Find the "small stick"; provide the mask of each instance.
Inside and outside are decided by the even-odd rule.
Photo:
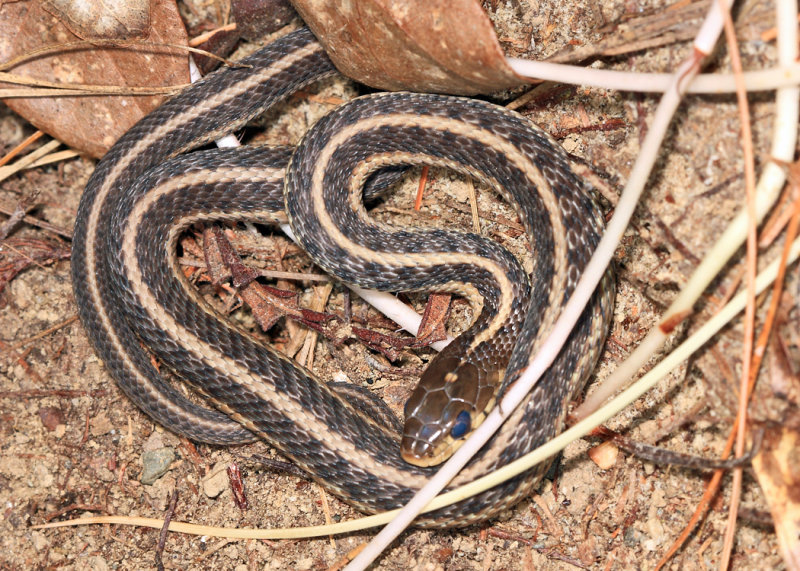
[[[178,494],[177,488],[175,488],[172,494],[167,512],[166,512],[163,525],[160,532],[159,539],[154,555],[156,567],[159,571],[164,571],[164,566],[162,560],[162,555],[165,545],[170,523],[176,509]]]
[[[419,184],[417,193],[414,205],[414,210],[419,211],[421,207],[424,190],[427,184],[429,167],[425,165],[422,169]]]
[[[37,131],[28,137],[7,153],[4,157],[0,158],[0,167],[6,164],[28,146],[43,136],[44,134],[41,130],[37,130]]]

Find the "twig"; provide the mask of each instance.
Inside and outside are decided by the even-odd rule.
[[[418,211],[421,209],[424,191],[428,180],[429,167],[427,165],[422,167],[417,193],[415,199],[414,206],[414,210]]]
[[[17,161],[13,164],[0,167],[0,181],[4,180],[19,171],[27,167],[47,154],[54,150],[61,144],[60,141],[52,140]]]
[[[229,23],[229,24],[210,30],[191,39],[188,43],[189,46],[195,47],[202,44],[218,33],[229,31],[234,31],[237,27],[236,23]]]
[[[79,316],[75,315],[71,317],[25,340],[19,342],[11,346],[11,350],[16,350],[21,348],[69,325],[77,320]]]
[[[0,167],[6,164],[28,146],[43,136],[44,132],[38,129],[37,131],[25,139],[0,159]]]
[[[154,558],[156,567],[159,571],[164,571],[164,566],[162,560],[162,556],[165,546],[171,520],[175,512],[178,496],[177,486],[173,491],[167,511],[164,518],[164,522],[159,535],[159,540],[154,554]]]
[[[71,231],[51,224],[29,215],[22,217],[22,221],[26,223],[52,232],[65,238],[71,239],[72,235]],[[12,216],[15,210],[7,205],[0,203],[0,212],[7,215]]]
[[[474,183],[471,178],[467,178],[466,182],[468,189],[468,193],[472,216],[473,230],[476,234],[480,234],[481,230],[480,221],[478,211],[477,195],[475,189]]]
[[[66,95],[121,95],[130,96],[153,95],[172,95],[187,87],[186,83],[162,87],[146,87],[82,84],[78,84],[63,82],[54,82],[35,79],[6,72],[0,72],[0,81],[8,83],[49,88],[50,96],[59,93]],[[0,93],[0,97],[6,98],[22,96],[17,92],[23,89],[2,89]],[[29,93],[26,97],[32,96]]]
[[[563,83],[629,92],[650,93],[663,93],[669,88],[670,74],[660,73],[643,73],[606,70],[513,58],[505,58],[515,72],[526,77]],[[798,85],[800,81],[800,64],[782,61],[780,67],[767,70],[748,72],[744,74],[745,85],[748,91],[757,91],[778,89]],[[696,77],[687,88],[687,93],[699,93],[718,94],[735,92],[735,81],[733,75],[719,74],[703,74]]]
[[[0,391],[0,398],[20,398],[24,399],[31,398],[45,398],[58,397],[62,398],[97,397],[102,397],[107,394],[107,390],[103,389],[87,390],[78,390],[56,389],[47,390],[41,389],[26,389],[28,390],[10,391]]]
[[[759,451],[763,438],[764,430],[758,430],[755,434],[753,444],[749,453],[730,459],[716,459],[676,452],[662,448],[638,442],[619,434],[601,429],[600,434],[605,436],[607,434],[611,436],[611,442],[640,459],[657,464],[663,464],[701,470],[729,470],[746,466]]]
[[[747,419],[747,406],[749,401],[748,382],[753,353],[756,302],[755,297],[755,281],[757,269],[757,217],[755,198],[756,181],[749,108],[747,97],[742,76],[742,67],[732,19],[722,0],[718,0],[724,17],[723,23],[731,64],[736,81],[736,91],[741,123],[741,134],[744,159],[747,217],[748,221],[746,247],[746,278],[747,300],[744,321],[744,336],[742,352],[742,373],[740,383],[736,447],[735,454],[737,458],[744,455]],[[728,522],[720,565],[720,571],[726,571],[729,566],[733,543],[740,498],[743,470],[740,466],[733,470],[733,480]]]

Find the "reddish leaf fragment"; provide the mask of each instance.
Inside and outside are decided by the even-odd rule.
[[[279,319],[285,315],[285,313],[272,304],[267,301],[257,290],[256,284],[251,284],[240,290],[239,294],[243,302],[250,307],[254,318],[263,331],[268,331]]]
[[[266,285],[264,285],[261,287],[273,297],[281,299],[297,299],[298,293],[294,291],[285,290]],[[299,308],[295,302],[294,306]]]
[[[203,231],[204,243],[203,252],[210,280],[213,284],[218,286],[231,277],[241,299],[251,308],[254,317],[262,330],[267,331],[282,317],[287,314],[298,317],[302,314],[297,302],[297,293],[262,285],[255,281],[258,272],[242,263],[241,259],[234,250],[221,228],[214,226]]]
[[[227,472],[235,504],[242,511],[249,509],[249,504],[245,492],[244,483],[238,465],[231,463],[227,468]]]
[[[346,340],[352,337],[352,332],[342,320],[336,316],[303,308],[300,312],[299,316],[293,315],[292,318],[308,328],[322,335],[327,339],[333,342],[335,346],[338,346]]]
[[[15,74],[48,81],[120,86],[165,86],[185,84],[189,82],[187,53],[162,44],[186,44],[186,33],[176,6],[171,0],[152,0],[150,4],[150,19],[153,25],[147,29],[146,42],[128,46],[72,48],[52,55],[45,55],[23,63],[8,71]],[[102,156],[118,138],[143,116],[155,108],[164,100],[163,96],[101,96],[29,98],[12,98],[5,101],[8,106],[41,130],[72,147],[96,157]],[[57,17],[46,11],[40,1],[3,3],[0,21],[0,63],[40,48],[59,45],[80,40]],[[2,87],[23,88],[3,83]]]
[[[263,285],[255,281],[250,281],[236,291],[243,301],[251,308],[255,320],[264,331],[269,330],[279,319],[285,315],[323,336],[337,346],[349,339],[355,338],[371,349],[380,352],[393,361],[399,359],[401,350],[411,346],[425,346],[438,340],[449,311],[450,296],[446,294],[432,294],[423,321],[424,337],[415,339],[388,335],[372,330],[352,326],[336,315],[299,307],[297,293]],[[251,268],[245,266],[219,227],[204,230],[204,254],[210,279],[217,286],[229,277],[249,280],[257,275]]]
[[[57,407],[43,407],[39,409],[39,416],[42,423],[48,431],[55,431],[58,425],[62,425],[65,424],[65,417],[63,411]]]
[[[477,0],[410,0],[403,2],[388,0],[360,0],[356,2],[309,0],[293,0],[293,5],[324,46],[338,69],[344,74],[370,86],[387,90],[406,90],[470,95],[494,92],[523,84],[525,80],[515,74],[507,64],[491,23]]]
[[[313,327],[319,324],[323,324],[335,318],[335,316],[303,308],[298,319],[305,325]]]
[[[410,338],[402,338],[384,334],[376,331],[354,327],[352,327],[353,334],[363,343],[368,347],[383,354],[391,361],[395,361],[400,358],[401,350],[412,344],[414,340]]]
[[[230,248],[227,240],[221,240],[214,227],[206,227],[203,232],[203,255],[206,265],[207,272],[210,280],[213,285],[217,286],[231,278],[232,272],[225,262],[222,250],[224,242]]]
[[[340,345],[346,340],[355,338],[372,350],[380,352],[392,361],[396,361],[400,356],[400,351],[414,343],[414,338],[403,338],[384,334],[373,330],[357,327],[347,323],[338,316],[305,309],[301,309],[301,317],[290,316],[310,329],[322,335],[336,346]]]
[[[269,287],[256,282],[252,282],[238,291],[240,298],[251,308],[254,317],[263,331],[268,331],[279,319],[285,315],[296,317],[301,311],[297,302],[297,293]]]
[[[214,226],[211,233],[204,232],[205,243],[214,244],[219,254],[219,257],[226,268],[230,271],[229,274],[235,287],[242,287],[254,281],[259,275],[257,271],[249,267],[244,265],[219,226]],[[206,238],[213,235],[213,241]]]
[[[416,340],[412,345],[415,347],[423,347],[442,340],[446,339],[447,335],[445,326],[450,312],[450,304],[452,296],[450,294],[432,293],[429,297],[423,314]]]

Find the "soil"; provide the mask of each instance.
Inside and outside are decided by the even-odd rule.
[[[191,443],[156,425],[121,394],[92,349],[76,314],[68,259],[33,263],[10,282],[0,298],[0,495],[3,505],[0,568],[152,569],[160,532],[147,528],[111,525],[34,530],[31,525],[94,514],[163,517],[173,491],[179,492],[174,519],[216,526],[286,527],[324,524],[328,505],[333,522],[358,517],[359,513],[299,476],[267,469],[254,456],[278,457],[265,442],[228,449]],[[599,439],[573,441],[536,493],[500,517],[482,525],[447,531],[408,530],[378,561],[377,569],[652,569],[689,520],[709,477],[707,472],[655,465],[622,452],[603,470],[585,454]],[[615,256],[618,288],[614,323],[591,384],[604,379],[643,337],[744,202],[743,164],[735,96],[689,96],[674,120],[643,201]],[[720,453],[733,419],[742,328],[734,324],[607,425],[634,439],[684,453],[714,458]],[[554,135],[601,191],[604,210],[610,213],[633,164],[659,97],[584,88],[550,87],[518,110]],[[162,560],[167,569],[338,569],[349,553],[372,536],[371,531],[337,537],[278,541],[237,541],[172,533],[167,538]],[[491,14],[510,54],[543,58],[571,42],[588,43],[597,40],[602,24],[658,6],[660,2],[589,2],[578,10],[564,8],[559,1],[492,3]],[[374,388],[397,412],[430,351],[404,353],[395,364],[353,342],[340,349],[321,339],[315,351],[314,368],[324,379],[345,378]],[[66,230],[72,227],[81,192],[96,162],[81,158],[22,172],[0,183],[0,203],[12,206],[36,190],[34,216]],[[399,223],[472,226],[466,181],[447,172],[433,170],[421,212],[411,210],[420,172],[412,172],[375,215]],[[736,526],[733,569],[784,569],[760,487],[746,470],[742,499],[744,515]],[[293,145],[310,123],[333,107],[331,100],[355,96],[360,89],[344,79],[334,79],[268,113],[255,139]],[[684,548],[666,565],[669,570],[717,568],[727,517],[731,476],[723,479],[723,491]],[[481,231],[522,252],[526,244],[513,227],[514,213],[491,192],[478,188]],[[601,67],[669,72],[690,52],[689,44],[677,43],[601,60]],[[676,329],[665,351],[698,325],[729,290],[743,263],[738,258],[706,293],[695,316]],[[773,118],[771,94],[750,96],[758,167],[767,157]],[[55,252],[69,247],[69,240],[23,223],[0,248],[18,248],[23,258],[36,243]],[[266,267],[288,244],[271,233],[257,238],[239,227],[236,242],[254,243],[246,261]],[[143,453],[167,447],[177,454],[167,473],[150,486],[140,483]],[[9,150],[35,129],[0,104],[0,151]],[[742,42],[745,69],[763,68],[774,62],[774,45],[752,34]],[[241,468],[250,509],[237,508],[227,479],[215,475],[233,462]],[[281,270],[315,271],[303,255],[290,253]],[[458,331],[471,316],[463,303],[455,302],[449,326]],[[342,287],[336,284],[326,311],[340,311],[344,304]],[[771,5],[750,27],[760,32],[772,26]],[[298,332],[282,324],[271,335],[279,345]],[[314,284],[297,282],[303,304],[311,304]],[[353,313],[377,318],[375,313],[354,299]],[[775,418],[763,390],[762,419]],[[254,319],[244,308],[232,316],[251,326]],[[798,291],[797,268],[790,271],[789,291]],[[724,56],[711,63],[711,70],[728,68]],[[419,310],[426,299],[411,296]]]

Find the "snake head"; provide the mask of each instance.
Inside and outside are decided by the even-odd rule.
[[[470,432],[482,422],[488,411],[494,404],[496,388],[502,376],[502,371],[487,370],[471,362],[465,362],[458,358],[441,356],[429,365],[405,406],[405,421],[401,446],[401,456],[408,463],[422,467],[435,466],[447,460],[463,442]]]

